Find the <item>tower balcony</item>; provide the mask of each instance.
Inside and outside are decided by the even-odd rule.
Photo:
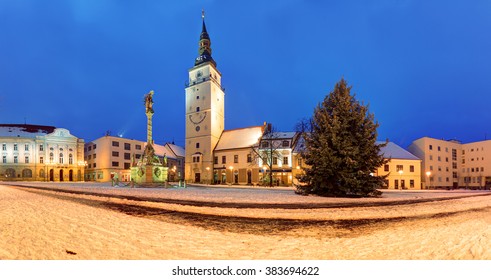
[[[225,92],[225,88],[222,87],[219,82],[210,75],[210,76],[205,77],[201,77],[193,80],[190,82],[189,81],[185,82],[185,88],[188,88],[211,80],[213,82],[224,92]]]

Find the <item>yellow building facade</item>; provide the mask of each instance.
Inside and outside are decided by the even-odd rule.
[[[411,190],[418,189],[422,189],[421,174],[421,161],[419,158],[392,142],[388,142],[386,146],[381,149],[381,151],[385,158],[389,159],[388,163],[378,168],[376,175],[381,176],[387,176],[385,182],[385,187],[389,189],[398,189],[402,190],[406,189]]]
[[[87,181],[110,182],[116,173],[119,181],[128,182],[131,180],[131,167],[133,163],[138,161],[143,155],[146,144],[146,142],[137,140],[111,136],[104,136],[85,144],[85,159],[87,166],[85,179]],[[183,149],[173,144],[159,145],[155,144],[154,147],[156,155],[161,159],[165,156],[167,159],[167,165],[169,172],[169,181],[176,181],[183,179],[184,167],[184,153]]]

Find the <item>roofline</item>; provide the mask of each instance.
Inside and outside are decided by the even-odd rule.
[[[185,156],[179,156],[174,149],[172,149],[171,144],[167,142],[164,146],[164,147],[167,146],[170,151],[174,154],[176,158],[185,158]],[[173,144],[172,145],[176,146],[178,145]]]
[[[415,159],[409,158],[392,157],[391,157],[389,158],[385,158],[390,160],[394,159],[399,160],[415,160],[422,161],[422,160],[416,157]]]
[[[261,125],[259,126],[254,126],[239,128],[231,129],[227,130],[223,130],[222,135],[223,133],[224,132],[235,131],[240,130],[254,128],[262,128],[265,126]]]
[[[53,131],[58,128],[54,126],[41,125],[29,124],[0,124],[0,127],[17,127],[29,129],[30,128],[35,128],[43,130],[49,130],[52,131],[47,134],[54,132]]]

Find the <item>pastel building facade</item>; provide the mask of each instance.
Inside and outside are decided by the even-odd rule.
[[[386,146],[381,149],[381,153],[385,156],[383,157],[390,160],[387,163],[377,169],[376,175],[381,176],[387,176],[385,182],[385,188],[390,189],[398,189],[402,190],[407,189],[411,190],[418,189],[422,189],[421,174],[421,160],[417,157],[401,147],[392,142],[388,142]]]
[[[462,146],[460,142],[453,140],[448,141],[426,137],[423,137],[412,142],[412,144],[408,147],[408,151],[412,153],[422,160],[421,170],[423,185],[423,189],[442,188],[455,188],[459,187],[459,170],[461,159]]]
[[[427,137],[423,137],[412,142],[408,149],[411,152],[422,159],[422,177],[424,188],[442,188],[451,189],[458,188],[489,189],[491,186],[491,140],[468,143],[464,144],[456,140],[444,140]]]
[[[84,170],[85,166],[83,152],[84,140],[70,134],[69,130],[62,128],[57,128],[52,126],[48,126],[21,124],[2,124],[0,127],[1,162],[0,163],[0,180],[47,181],[84,181]]]
[[[88,181],[110,182],[116,173],[119,180],[125,182],[131,181],[131,166],[141,158],[145,149],[146,142],[137,140],[113,136],[104,136],[85,144],[85,159],[87,166],[85,179]],[[184,153],[183,148],[173,144],[168,143],[164,145],[154,145],[155,153],[162,161],[165,155],[169,172],[169,181],[176,181],[183,178],[184,166]]]

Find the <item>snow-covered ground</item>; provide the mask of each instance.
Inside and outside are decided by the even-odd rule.
[[[291,189],[271,189],[191,187],[185,189],[169,188],[119,188],[104,184],[21,183],[39,188],[13,187],[0,184],[0,259],[265,259],[491,259],[491,197],[488,192],[462,191],[387,191],[382,198],[350,199],[296,196]],[[84,191],[86,194],[53,191],[52,189]],[[420,203],[404,204],[406,200],[422,200],[437,199]],[[163,201],[147,201],[133,198],[159,198]],[[216,202],[212,204],[187,203],[191,201]],[[395,201],[403,204],[392,205],[383,203]],[[455,199],[437,200],[442,197],[454,197]],[[358,207],[346,207],[346,204],[358,204]],[[304,205],[304,207],[288,207],[288,205]],[[312,203],[323,207],[310,208]],[[234,207],[231,203],[238,203],[240,207]],[[105,194],[96,197],[93,193]],[[381,205],[365,204],[374,202]]]

